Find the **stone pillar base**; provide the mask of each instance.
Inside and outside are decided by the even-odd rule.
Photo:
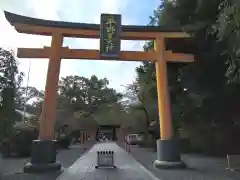
[[[175,139],[170,139],[172,140],[158,140],[157,143],[157,160],[154,161],[153,165],[158,168],[186,168],[186,164],[181,160],[180,151],[179,141]]]
[[[56,161],[56,141],[35,140],[34,139],[32,146],[31,157],[31,161],[24,166],[24,172],[27,173],[50,172],[48,171],[60,171],[61,169],[61,164],[57,162]]]

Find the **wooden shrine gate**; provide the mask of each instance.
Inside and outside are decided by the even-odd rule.
[[[44,100],[40,121],[40,130],[39,139],[33,142],[31,162],[26,165],[24,169],[28,172],[33,171],[43,171],[51,169],[58,169],[62,166],[56,162],[56,154],[54,146],[53,135],[53,125],[56,118],[56,94],[59,78],[61,59],[86,59],[101,60],[105,59],[109,60],[132,61],[148,61],[155,62],[156,68],[158,103],[160,122],[160,140],[157,141],[158,151],[158,156],[155,165],[159,167],[164,167],[183,166],[184,164],[180,158],[180,153],[175,141],[171,138],[173,134],[171,112],[170,108],[167,75],[167,62],[190,62],[194,61],[194,56],[190,54],[174,53],[165,49],[165,39],[172,38],[189,38],[189,35],[179,29],[168,29],[163,27],[149,26],[139,26],[121,25],[121,15],[101,14],[101,25],[97,24],[74,23],[55,21],[51,21],[38,19],[22,16],[5,11],[5,16],[12,26],[20,33],[43,35],[52,37],[51,47],[37,48],[18,48],[17,56],[20,58],[49,58]],[[94,38],[100,38],[100,50],[69,49],[68,47],[62,47],[63,37]],[[120,51],[120,40],[154,40],[154,51],[149,52],[135,51]]]

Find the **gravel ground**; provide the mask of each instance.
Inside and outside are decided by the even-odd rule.
[[[130,153],[131,153],[134,158],[142,164],[145,168],[149,170],[156,176],[160,179],[163,180],[239,180],[240,178],[240,172],[226,172],[227,162],[226,163],[226,158],[218,158],[208,157],[197,155],[188,155],[186,154],[182,156],[182,158],[189,168],[185,169],[179,170],[175,169],[175,170],[171,169],[165,170],[161,169],[157,169],[153,167],[153,162],[156,158],[156,153],[151,150],[152,149],[142,148],[132,148]]]
[[[62,173],[60,172],[40,174],[26,174],[22,172],[24,166],[29,160],[29,158],[25,158],[11,157],[13,158],[8,158],[6,159],[0,158],[0,171],[1,175],[0,176],[0,180],[54,180]],[[60,150],[58,154],[57,155],[57,161],[59,161],[62,165],[63,169],[67,168],[70,166],[91,147],[92,147],[92,144],[89,144],[85,146],[75,145],[71,146],[71,148],[66,150]]]

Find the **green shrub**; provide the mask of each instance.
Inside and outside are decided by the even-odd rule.
[[[65,148],[65,149],[69,148],[70,144],[71,144],[72,138],[70,135],[64,135],[66,134],[63,135],[58,137],[57,140],[57,144],[59,148]]]
[[[22,127],[15,127],[12,134],[3,140],[3,142],[1,146],[1,151],[4,155],[5,156],[10,156],[12,152],[13,153],[16,153],[22,156],[30,155],[32,141],[38,138],[38,130],[34,127],[24,126],[20,126]],[[8,152],[8,153],[6,152],[7,150]]]

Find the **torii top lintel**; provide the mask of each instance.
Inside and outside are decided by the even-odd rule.
[[[51,35],[55,32],[59,32],[66,37],[94,38],[100,38],[100,24],[75,23],[71,22],[55,21],[46,20],[34,18],[29,17],[16,14],[10,12],[4,11],[6,19],[8,20],[11,25],[13,25],[18,32],[23,33],[43,35]],[[121,26],[122,31],[121,35],[121,39],[130,40],[152,40],[159,36],[166,38],[184,38],[191,37],[186,33],[180,28],[171,28],[155,26],[143,26],[125,25]]]

